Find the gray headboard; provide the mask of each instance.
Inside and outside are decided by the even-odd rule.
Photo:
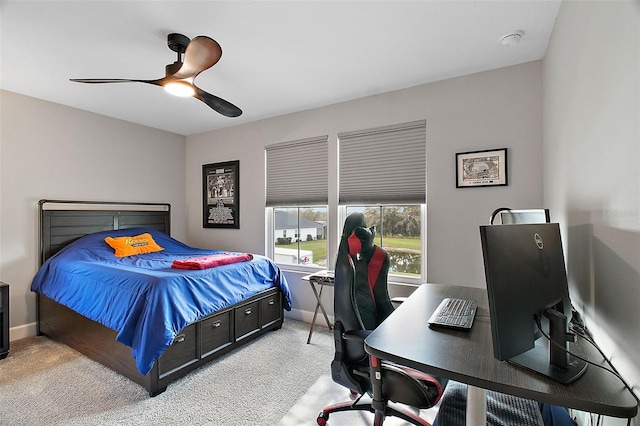
[[[39,200],[40,241],[40,264],[64,247],[75,240],[83,236],[94,232],[141,227],[155,229],[170,234],[171,212],[170,203],[143,203],[49,200]]]

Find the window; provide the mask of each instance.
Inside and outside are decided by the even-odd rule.
[[[330,145],[328,136],[324,136],[269,145],[265,149],[266,175],[266,253],[278,263],[292,266],[292,270],[304,270],[308,267],[333,269],[344,218],[353,211],[363,211],[369,225],[377,228],[377,244],[388,251],[394,282],[421,283],[426,277],[426,121],[424,120],[369,129],[338,133]]]
[[[426,121],[413,122],[339,134],[339,205],[344,206],[345,216],[355,211],[363,212],[368,226],[376,226],[376,244],[385,249],[389,255],[390,265],[390,273],[411,279],[422,279],[426,274],[424,256],[426,252],[426,238],[424,234],[426,215]]]
[[[270,235],[267,236],[267,253],[276,263],[294,265],[313,266],[327,268],[327,215],[328,193],[328,136],[313,138],[266,146],[266,199],[267,217],[271,217]]]
[[[367,225],[376,227],[376,234],[375,243],[387,252],[390,263],[390,273],[410,277],[420,277],[422,273],[422,217],[420,205],[382,205],[378,206],[346,206],[346,215],[355,212],[360,212],[364,214]]]
[[[277,207],[273,209],[273,223],[274,249],[273,258],[276,263],[294,265],[315,266],[327,269],[327,207]],[[292,233],[295,237],[286,237]]]

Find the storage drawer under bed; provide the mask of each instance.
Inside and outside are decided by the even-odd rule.
[[[198,360],[198,341],[197,330],[198,324],[194,323],[183,329],[175,338],[171,346],[169,346],[158,360],[159,373],[160,377],[174,370],[185,366]]]
[[[282,299],[280,293],[276,293],[266,297],[260,300],[260,327],[262,328],[271,324],[276,321],[278,321],[281,319],[283,307],[282,306]]]
[[[214,314],[188,326],[182,330],[158,360],[158,370],[160,379],[167,376],[175,371],[207,357],[230,346],[239,341],[270,326],[276,322],[282,320],[282,297],[280,292],[274,289],[253,297],[250,301]]]
[[[236,307],[235,310],[235,335],[237,341],[247,336],[260,329],[259,314],[259,300]]]
[[[202,320],[201,325],[201,350],[202,352],[201,357],[203,358],[233,343],[233,329],[231,319],[233,310],[227,310],[225,312],[208,317]]]
[[[235,339],[240,340],[252,334],[270,326],[277,322],[282,320],[282,294],[274,289],[267,292],[263,293],[251,301],[234,308]]]

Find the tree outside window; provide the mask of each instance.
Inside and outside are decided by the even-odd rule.
[[[420,276],[421,272],[422,258],[421,229],[422,231],[420,205],[382,205],[378,206],[346,206],[347,215],[354,212],[360,212],[364,214],[367,225],[376,227],[376,235],[375,244],[383,248],[388,254],[390,262],[390,273],[395,274],[413,276]]]

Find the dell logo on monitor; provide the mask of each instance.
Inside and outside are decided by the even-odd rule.
[[[542,250],[544,246],[541,236],[537,233],[535,234],[534,235],[534,240],[537,246],[540,250]]]

